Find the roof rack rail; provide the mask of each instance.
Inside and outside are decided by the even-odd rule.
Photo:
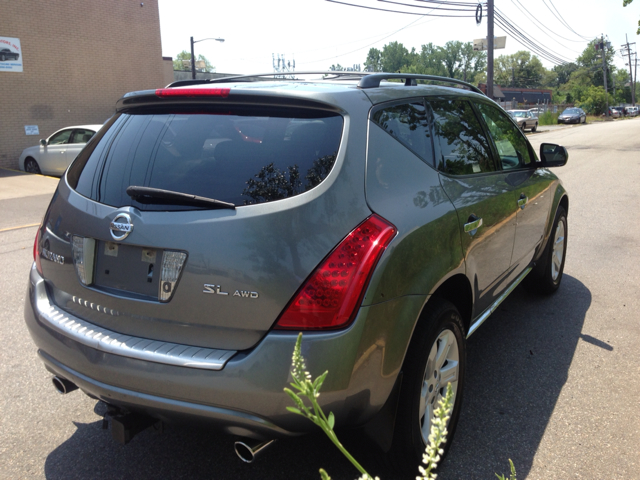
[[[195,79],[181,80],[173,82],[165,88],[169,88],[190,85],[195,85],[213,83],[222,83],[230,80],[235,81],[243,81],[247,82],[260,81],[261,77],[273,77],[266,80],[278,80],[282,81],[293,80],[297,80],[297,78],[290,78],[299,75],[325,75],[325,80],[330,80],[346,78],[361,78],[370,74],[367,72],[340,71],[303,71],[301,72],[290,72],[284,73],[274,72],[257,74],[239,75],[206,79]]]
[[[363,89],[379,87],[382,80],[395,79],[405,79],[405,86],[417,86],[417,80],[425,80],[449,83],[466,87],[475,92],[484,95],[484,92],[477,87],[473,85],[463,81],[451,78],[431,75],[396,73],[375,73],[364,76],[359,82],[358,87]]]

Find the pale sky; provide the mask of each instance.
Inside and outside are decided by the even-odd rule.
[[[348,66],[359,63],[363,67],[369,47],[381,48],[389,42],[398,41],[410,50],[430,42],[440,46],[451,40],[466,42],[487,35],[486,15],[478,27],[474,18],[443,18],[384,12],[357,8],[321,0],[159,0],[163,56],[175,57],[182,50],[189,51],[191,35],[196,40],[208,38],[225,38],[225,43],[208,40],[195,44],[195,55],[204,54],[220,73],[267,73],[273,71],[272,55],[283,55],[289,63],[295,61],[296,71],[326,71],[333,63]],[[572,62],[586,48],[587,40],[604,34],[616,49],[616,66],[623,69],[628,60],[620,55],[621,45],[627,41],[640,43],[640,37],[636,35],[640,13],[640,0],[624,8],[621,0],[495,0],[496,8],[530,38],[557,56]],[[341,0],[347,3],[358,4],[382,9],[429,12],[428,8],[409,8],[378,0]],[[527,49],[496,25],[495,36],[507,36],[505,49],[495,51],[495,57]],[[393,0],[408,5],[429,6],[419,0]],[[559,21],[547,6],[553,6],[573,31]],[[548,69],[555,65],[539,57]],[[633,53],[638,45],[632,45]]]

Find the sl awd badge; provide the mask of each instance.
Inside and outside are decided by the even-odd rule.
[[[221,285],[208,284],[204,284],[203,293],[209,294],[213,294],[226,296],[230,293],[222,291]],[[239,290],[237,290],[230,296],[235,297],[255,299],[259,298],[259,294],[258,292]]]

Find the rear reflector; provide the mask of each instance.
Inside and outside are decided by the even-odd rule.
[[[372,215],[349,234],[317,268],[305,282],[280,317],[275,326],[276,329],[308,330],[313,329],[333,329],[345,327],[353,321],[357,309],[361,302],[372,272],[385,249],[396,234],[396,228],[378,215]]]
[[[72,238],[72,245],[73,261],[78,277],[82,284],[89,285],[93,282],[93,278],[95,258],[95,240],[91,238],[86,238],[74,235]]]
[[[41,263],[39,244],[41,226],[40,226],[37,231],[34,243],[33,252],[34,259],[38,273],[42,276],[43,274]]]
[[[156,95],[161,98],[174,97],[216,97],[227,98],[230,92],[230,88],[165,88],[165,89],[156,89]]]
[[[159,300],[162,302],[168,302],[172,297],[178,280],[187,256],[186,253],[173,251],[165,251],[163,254],[161,276],[160,281]]]

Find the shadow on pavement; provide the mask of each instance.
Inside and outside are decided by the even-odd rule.
[[[454,479],[495,479],[495,473],[506,474],[509,470],[508,458],[513,459],[519,479],[526,478],[548,423],[567,378],[569,369],[579,340],[586,341],[610,351],[612,347],[601,341],[581,333],[586,314],[591,304],[591,293],[578,279],[565,274],[562,285],[555,295],[544,297],[527,292],[523,287],[519,287],[469,340],[467,375],[464,404],[454,442],[438,476],[439,480]]]
[[[561,289],[552,297],[539,297],[520,287],[469,340],[467,379],[463,409],[455,439],[448,457],[439,470],[438,479],[492,479],[497,473],[508,473],[508,458],[515,462],[519,480],[526,478],[567,376],[579,338],[610,351],[611,346],[580,332],[591,301],[591,292],[578,280],[565,274]],[[45,463],[45,474],[48,479],[120,478],[207,479],[319,479],[318,468],[325,468],[334,480],[355,479],[360,475],[323,435],[314,435],[278,441],[251,465],[243,464],[233,453],[233,438],[184,426],[169,426],[161,436],[148,430],[138,435],[125,447],[114,442],[109,431],[101,430],[101,420],[87,424],[78,424],[75,434],[50,453]],[[375,466],[376,447],[355,432],[338,432],[345,445],[372,475],[380,475],[383,480],[394,480],[400,477]],[[98,403],[95,411],[100,414],[104,404]]]

